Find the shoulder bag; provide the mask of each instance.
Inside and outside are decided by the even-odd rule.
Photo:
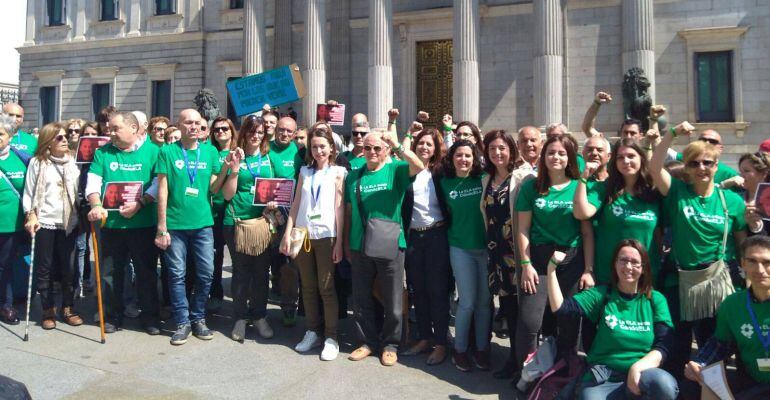
[[[381,218],[372,218],[366,219],[365,212],[361,196],[361,180],[366,169],[365,166],[359,169],[359,175],[356,184],[356,194],[359,213],[363,230],[362,251],[367,257],[389,261],[393,261],[398,257],[399,251],[399,239],[401,231],[401,223],[390,220]]]
[[[263,253],[267,248],[271,242],[273,234],[270,224],[266,218],[262,217],[247,219],[241,219],[236,217],[234,209],[231,203],[229,206],[232,214],[234,223],[234,234],[235,250],[240,253],[251,256],[257,256]]]

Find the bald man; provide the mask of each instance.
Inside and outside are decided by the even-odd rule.
[[[353,145],[352,149],[344,152],[342,154],[350,163],[351,169],[357,169],[366,164],[364,157],[363,148],[364,136],[370,131],[368,119],[366,115],[362,113],[357,113],[351,117],[351,127],[352,127],[349,139],[351,144]]]
[[[156,168],[158,182],[157,217],[158,222],[155,243],[162,251],[169,273],[169,288],[171,305],[177,328],[171,339],[171,345],[185,344],[190,333],[202,340],[213,339],[213,332],[205,325],[205,308],[213,275],[214,248],[212,227],[213,219],[209,194],[219,192],[226,178],[229,165],[220,163],[216,149],[212,146],[199,143],[202,116],[195,109],[185,109],[180,113],[177,124],[182,135],[178,143],[162,146]],[[195,288],[188,303],[185,288],[186,262],[188,250],[195,258]]]
[[[37,139],[32,135],[21,130],[24,119],[24,109],[19,104],[13,103],[7,103],[3,105],[3,112],[15,118],[16,127],[15,132],[8,132],[11,134],[10,145],[17,150],[25,152],[32,156],[37,148]]]

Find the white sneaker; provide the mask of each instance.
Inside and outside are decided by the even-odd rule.
[[[320,341],[318,335],[313,331],[307,330],[302,341],[295,346],[295,350],[298,352],[303,353],[308,351],[315,347],[320,346]]]
[[[325,361],[329,361],[334,360],[338,356],[339,350],[339,346],[336,340],[328,338],[324,342],[324,347],[322,351],[320,356],[321,360]]]
[[[255,326],[257,329],[260,336],[265,339],[269,339],[273,337],[274,333],[272,329],[267,322],[266,318],[261,318],[255,322]]]

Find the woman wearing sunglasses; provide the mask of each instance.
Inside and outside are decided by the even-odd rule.
[[[677,382],[672,375],[660,368],[664,360],[669,354],[674,329],[666,299],[660,292],[653,290],[650,260],[644,246],[638,240],[624,238],[613,250],[610,265],[602,266],[610,270],[609,284],[592,288],[565,299],[557,275],[564,254],[555,253],[548,263],[547,274],[547,290],[551,310],[558,316],[567,315],[579,316],[589,320],[596,327],[596,337],[587,353],[588,370],[578,381],[578,399],[587,400],[637,398],[648,398],[660,400],[674,400],[679,392]]]
[[[70,148],[70,149],[75,150],[77,146],[82,130],[85,125],[85,121],[81,119],[71,119],[67,121],[67,136]]]
[[[162,147],[165,143],[165,133],[170,123],[169,119],[163,116],[157,116],[150,119],[147,131],[149,135],[151,142],[157,146]]]
[[[667,151],[677,136],[689,136],[695,129],[685,121],[665,134],[653,153],[650,163],[650,170],[655,186],[664,198],[663,204],[672,238],[671,260],[677,271],[667,276],[665,292],[670,302],[673,320],[677,322],[674,349],[675,358],[686,357],[689,352],[693,333],[700,348],[714,334],[715,312],[722,300],[732,292],[735,286],[743,286],[743,280],[738,272],[736,248],[746,236],[743,199],[736,193],[719,188],[715,183],[719,151],[714,145],[704,141],[693,141],[682,152],[686,181],[673,178],[663,167]],[[686,359],[671,362],[672,367],[680,370]]]
[[[72,326],[82,325],[83,321],[74,310],[74,300],[73,283],[75,275],[75,247],[78,221],[77,196],[79,177],[80,173],[70,152],[64,126],[58,122],[45,125],[39,132],[38,146],[28,168],[23,198],[23,205],[26,216],[25,229],[36,238],[33,268],[37,277],[37,289],[40,294],[43,311],[42,322],[43,329],[55,329],[57,316],[52,281],[56,276],[60,279],[62,295],[61,303],[63,321]]]

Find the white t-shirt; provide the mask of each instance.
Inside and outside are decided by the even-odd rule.
[[[412,185],[414,194],[414,205],[412,210],[412,214],[410,228],[424,228],[444,219],[443,218],[437,196],[437,192],[433,181],[431,172],[427,169],[425,169],[417,174]]]
[[[303,166],[300,171],[300,177],[302,177],[301,198],[295,225],[299,227],[304,227],[308,229],[310,239],[318,239],[336,237],[336,212],[335,208],[336,182],[339,177],[343,182],[348,171],[343,167],[337,166],[331,166],[319,171],[307,166]]]

